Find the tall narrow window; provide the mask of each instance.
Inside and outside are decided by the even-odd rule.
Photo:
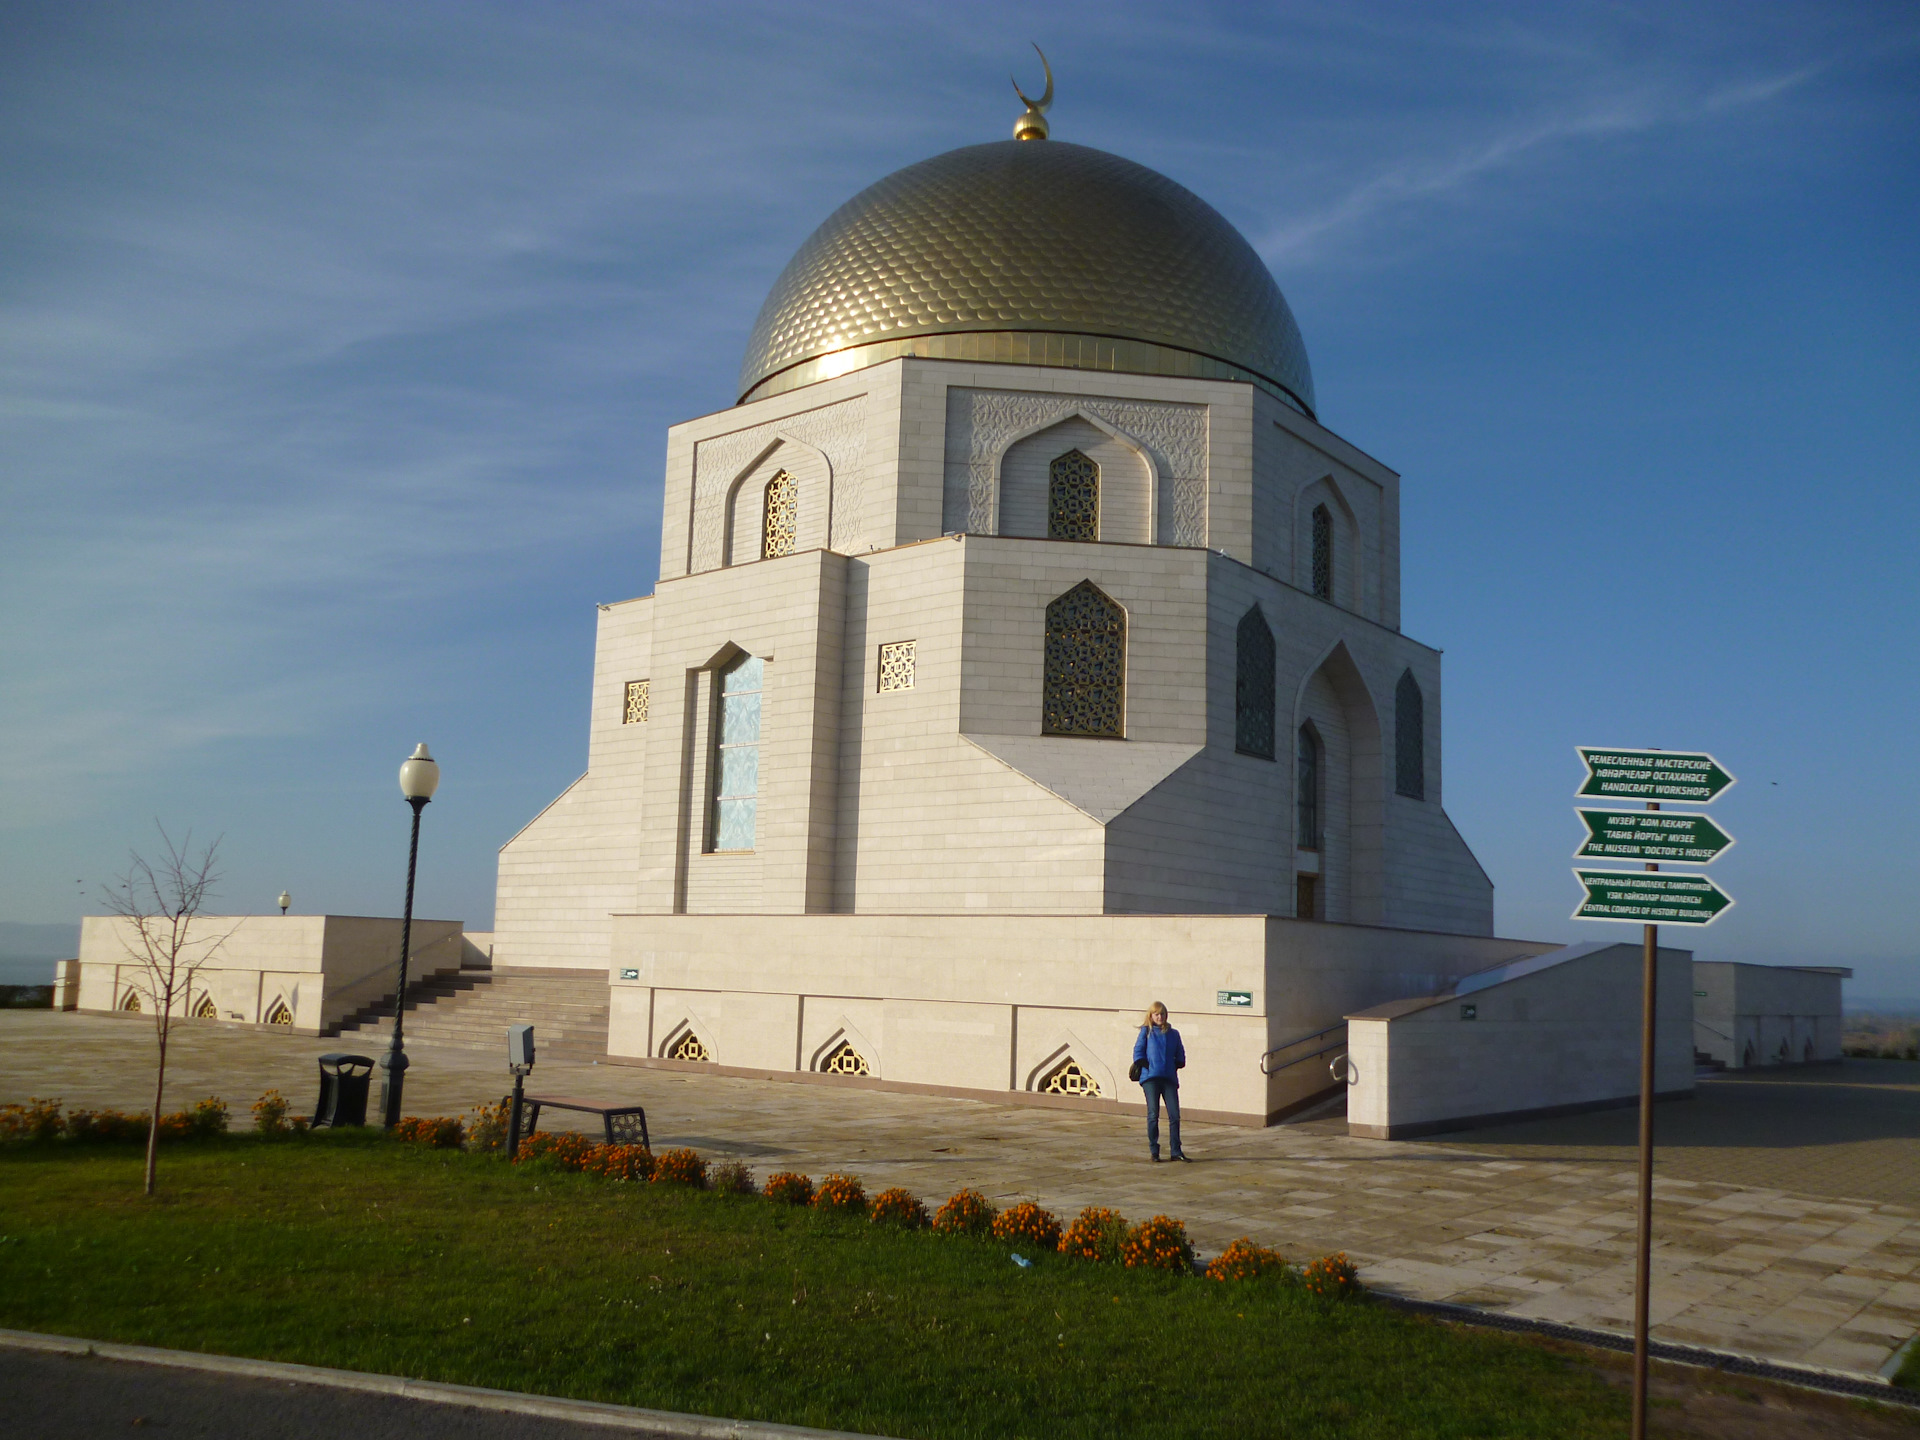
[[[1058,540],[1097,541],[1099,537],[1099,470],[1096,463],[1076,449],[1056,458],[1049,466],[1048,538]]]
[[[1311,561],[1312,594],[1317,598],[1330,601],[1333,597],[1333,522],[1331,512],[1325,504],[1315,506],[1311,516],[1312,556]]]
[[[1322,747],[1311,723],[1300,727],[1297,740],[1297,847],[1317,851],[1321,845],[1320,803]]]
[[[1396,790],[1399,795],[1418,800],[1424,799],[1424,703],[1422,690],[1409,669],[1404,672],[1396,687],[1395,717]]]
[[[751,851],[755,840],[764,660],[746,655],[721,671],[713,786],[713,851]]]
[[[1272,761],[1275,755],[1275,682],[1276,654],[1275,639],[1257,604],[1244,615],[1238,625],[1236,647],[1236,751]]]
[[[780,471],[768,482],[764,493],[762,558],[776,558],[794,553],[797,530],[798,484],[786,471]]]
[[[1049,604],[1046,613],[1043,710],[1043,734],[1119,738],[1124,734],[1125,612],[1090,581],[1084,581]]]

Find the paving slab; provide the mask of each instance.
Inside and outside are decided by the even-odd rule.
[[[859,1173],[871,1189],[901,1184],[935,1202],[969,1184],[1002,1204],[1030,1197],[1065,1217],[1090,1204],[1109,1204],[1138,1219],[1160,1212],[1180,1217],[1203,1253],[1245,1234],[1300,1261],[1338,1249],[1355,1257],[1368,1283],[1409,1296],[1618,1331],[1630,1323],[1634,1230],[1632,1112],[1568,1117],[1409,1143],[1352,1139],[1338,1118],[1264,1129],[1190,1123],[1182,1128],[1195,1165],[1149,1164],[1137,1120],[1111,1114],[559,1060],[540,1061],[535,1088],[646,1105],[656,1148],[682,1144],[767,1169]],[[1868,1061],[1768,1077],[1705,1081],[1696,1100],[1659,1106],[1653,1297],[1655,1337],[1870,1374],[1886,1363],[1920,1320],[1920,1065]],[[57,1096],[71,1106],[146,1108],[151,1101],[152,1027],[140,1018],[0,1011],[0,1102]],[[271,1085],[300,1107],[316,1094],[316,1056],[343,1043],[200,1021],[175,1029],[167,1108],[213,1093],[227,1099],[241,1124],[252,1100]],[[410,1045],[409,1114],[461,1114],[508,1088],[503,1054]],[[592,1117],[556,1114],[555,1128],[591,1129]]]

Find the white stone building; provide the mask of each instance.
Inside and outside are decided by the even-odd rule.
[[[1188,1036],[1187,1105],[1199,1113],[1262,1122],[1329,1086],[1324,1064],[1261,1058],[1369,1004],[1443,990],[1462,974],[1553,947],[1493,939],[1492,886],[1443,810],[1441,655],[1399,630],[1399,475],[1316,421],[1310,367],[1291,313],[1264,265],[1228,221],[1173,181],[1115,156],[1037,136],[967,148],[908,167],[848,201],[805,243],[776,284],[752,336],[735,404],[669,430],[658,580],[652,595],[600,607],[587,771],[500,854],[494,964],[604,971],[613,987],[609,1055],[652,1065],[706,1064],[792,1078],[1026,1095],[1045,1103],[1119,1103],[1138,1013],[1163,998]]]
[[[1828,966],[1772,966],[1735,962],[1694,962],[1692,967],[1694,1048],[1706,1059],[1734,1069],[1838,1061],[1843,1055],[1842,981],[1853,977],[1851,968]]]

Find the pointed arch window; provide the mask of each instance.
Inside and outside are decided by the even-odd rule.
[[[764,681],[764,659],[743,655],[720,672],[713,775],[712,851],[751,851],[755,848],[762,693]]]
[[[1046,609],[1043,708],[1043,734],[1122,739],[1124,719],[1125,612],[1089,580],[1056,598]]]
[[[1395,695],[1395,734],[1396,792],[1401,796],[1418,800],[1425,799],[1424,768],[1424,697],[1418,682],[1409,669],[1404,671],[1397,684]]]
[[[1048,515],[1048,538],[1056,540],[1095,541],[1099,540],[1099,466],[1076,448],[1053,460],[1049,468]]]
[[[764,491],[762,558],[776,558],[794,553],[797,533],[798,484],[792,475],[782,469],[769,481]]]
[[[1300,726],[1297,737],[1297,847],[1306,850],[1318,850],[1321,846],[1321,817],[1320,813],[1322,746],[1312,723]]]
[[[1274,636],[1257,604],[1240,619],[1236,639],[1236,752],[1270,760],[1275,758],[1275,705],[1276,649]]]
[[[1324,503],[1313,508],[1311,515],[1312,554],[1311,559],[1311,588],[1315,598],[1332,601],[1334,589],[1334,529],[1331,511]]]

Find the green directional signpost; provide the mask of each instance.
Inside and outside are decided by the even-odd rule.
[[[1576,870],[1576,874],[1588,893],[1574,918],[1625,921],[1652,927],[1662,923],[1708,925],[1735,902],[1709,878],[1690,874],[1650,874],[1614,871]]]
[[[1576,811],[1589,830],[1587,838],[1575,852],[1575,859],[1624,861],[1635,860],[1709,864],[1735,842],[1706,816],[1642,811],[1580,810]]]
[[[1576,808],[1588,834],[1575,853],[1576,860],[1644,861],[1643,871],[1575,869],[1586,896],[1573,918],[1636,924],[1643,926],[1643,973],[1638,1216],[1632,1438],[1646,1440],[1658,930],[1660,924],[1707,925],[1733,905],[1733,898],[1703,874],[1660,873],[1660,863],[1710,864],[1734,843],[1732,837],[1701,814],[1662,812],[1662,803],[1708,805],[1736,781],[1709,753],[1578,746],[1587,774],[1578,796],[1644,803],[1645,811]]]
[[[1645,750],[1609,750],[1596,747],[1578,747],[1578,752],[1589,770],[1586,781],[1577,793],[1581,797],[1600,797],[1654,802],[1669,801],[1697,804],[1709,804],[1736,781],[1710,754]]]

